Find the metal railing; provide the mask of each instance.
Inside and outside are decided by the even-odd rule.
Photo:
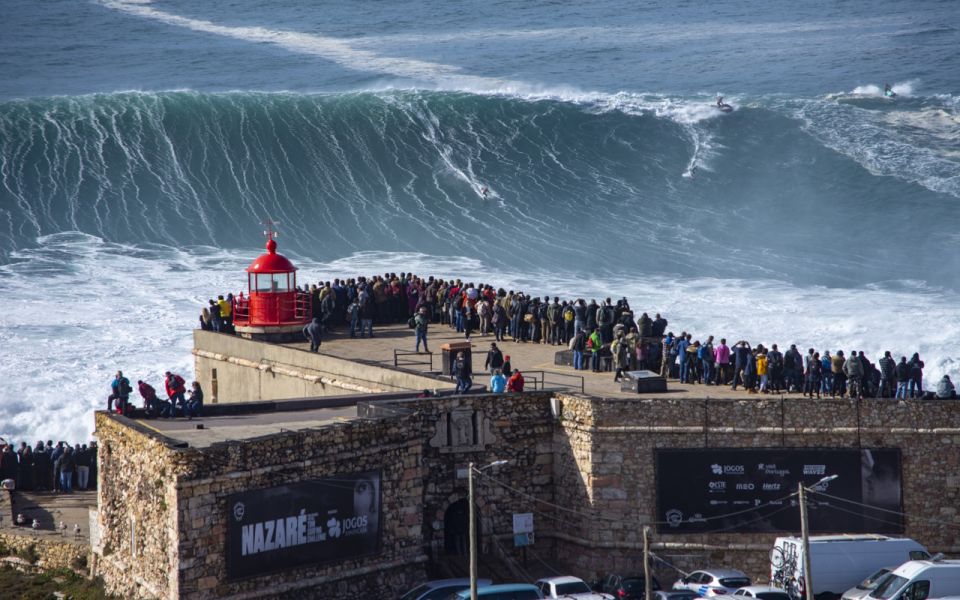
[[[420,352],[399,350],[393,349],[394,359],[394,366],[429,365],[429,371],[433,371],[433,352]],[[405,357],[418,357],[422,360],[415,360]],[[426,360],[422,359],[426,356]]]
[[[293,309],[294,318],[292,322],[296,323],[308,321],[311,313],[311,307],[310,294],[303,292],[297,292],[293,299],[281,296],[274,298],[260,298],[259,302],[268,308],[258,315],[258,321],[264,324],[280,324],[279,314],[289,314],[289,308]],[[233,318],[235,323],[242,324],[250,323],[250,297],[235,297],[233,305]]]
[[[522,371],[525,381],[533,390],[541,390],[547,387],[557,387],[578,390],[582,393],[585,393],[585,378],[582,376],[549,371],[526,371]]]

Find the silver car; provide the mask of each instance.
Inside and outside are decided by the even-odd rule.
[[[736,590],[734,593],[734,598],[752,598],[760,600],[791,600],[789,594],[783,590],[775,587],[769,586],[751,585]]]
[[[710,569],[695,571],[675,582],[673,586],[674,590],[689,590],[697,593],[700,597],[711,598],[719,596],[733,595],[737,589],[751,585],[751,580],[744,572],[732,569]]]

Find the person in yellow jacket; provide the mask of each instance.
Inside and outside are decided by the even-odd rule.
[[[232,303],[225,299],[223,295],[219,295],[218,298],[217,303],[220,309],[220,314],[221,318],[228,328],[232,325]]]
[[[767,393],[768,373],[768,360],[766,354],[761,350],[756,357],[757,373],[760,378],[760,393]]]

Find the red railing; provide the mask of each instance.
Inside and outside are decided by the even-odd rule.
[[[303,292],[297,292],[292,296],[288,294],[259,294],[256,299],[255,306],[254,325],[276,325],[305,323],[311,319],[311,309],[310,294]],[[233,307],[234,323],[243,326],[251,325],[250,304],[250,297],[236,296],[234,300]]]

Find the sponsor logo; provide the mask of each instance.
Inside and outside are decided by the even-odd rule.
[[[781,483],[764,483],[762,486],[763,491],[781,491]]]
[[[805,464],[803,467],[803,474],[806,475],[821,475],[821,476],[826,474],[826,465],[819,464],[815,464],[809,465]]]
[[[715,500],[710,500],[710,504],[714,506],[720,506],[728,504],[728,500],[719,500],[713,499]]]
[[[763,474],[782,477],[790,474],[789,469],[784,468],[780,468],[774,463],[759,463],[757,466],[757,470]]]
[[[751,483],[737,483],[736,486],[736,490],[744,490],[751,491],[755,489],[755,484]]]
[[[710,492],[714,493],[719,492],[724,492],[726,489],[726,481],[710,481],[708,485]]]
[[[233,507],[233,515],[236,521],[242,521],[245,514],[245,506],[243,502],[237,502]]]
[[[669,525],[674,528],[679,527],[683,520],[683,514],[681,510],[675,509],[671,509],[666,512],[666,520]]]
[[[710,466],[711,473],[717,475],[744,475],[746,471],[744,465],[723,465],[715,463]]]
[[[339,518],[336,509],[328,512],[325,524],[318,521],[319,512],[308,513],[303,508],[299,514],[243,525],[241,533],[241,555],[245,556],[331,540],[343,537],[367,533],[370,518],[366,515],[343,518]],[[234,517],[237,518],[237,505],[234,505]],[[243,508],[239,517],[242,518]]]
[[[701,522],[706,522],[706,520],[701,513],[696,513],[689,518],[688,521],[692,523],[698,522],[703,523]]]
[[[735,500],[734,502],[733,500],[733,505],[747,505],[751,504],[750,501],[746,500]]]

